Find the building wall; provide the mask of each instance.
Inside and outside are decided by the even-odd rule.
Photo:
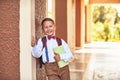
[[[19,6],[20,0],[0,0],[0,80],[19,80],[20,78],[20,64],[19,57],[20,53],[19,44]]]

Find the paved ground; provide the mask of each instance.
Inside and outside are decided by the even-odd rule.
[[[90,44],[86,44],[84,49],[76,50],[75,53],[75,57],[74,61],[72,61],[70,65],[71,75],[71,80],[120,80],[120,43],[103,42],[99,42],[99,43],[94,42]]]

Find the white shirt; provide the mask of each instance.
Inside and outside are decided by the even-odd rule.
[[[40,58],[38,57],[42,56],[42,59],[45,64],[47,62],[46,57],[45,48],[43,48],[42,38],[40,38],[37,43],[33,48],[32,46],[32,55],[37,58]],[[55,40],[57,39],[50,39],[49,41],[46,35],[47,42],[47,46],[48,52],[49,62],[55,62],[53,48],[57,47],[58,45],[57,41]],[[61,38],[63,49],[64,47],[65,53],[64,54],[60,54],[60,59],[63,60],[68,61],[73,58],[71,57],[73,56],[66,42],[62,39]]]

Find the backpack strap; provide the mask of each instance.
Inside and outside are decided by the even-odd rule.
[[[56,37],[56,40],[58,44],[58,46],[62,45],[62,40],[60,38]]]
[[[45,49],[47,42],[47,40],[45,36],[42,38],[42,40],[43,48],[42,47],[42,51],[44,47]],[[42,68],[42,64],[44,64],[42,60],[42,55],[40,58],[40,68]]]
[[[42,60],[42,56],[38,59],[40,60],[40,64],[39,67],[42,68],[42,64],[44,64]]]
[[[42,39],[43,47],[42,49],[46,47],[47,41],[46,37],[45,35]]]

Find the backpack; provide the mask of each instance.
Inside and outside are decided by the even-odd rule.
[[[42,38],[42,40],[43,48],[41,49],[45,48],[47,43],[47,41],[46,36]],[[56,37],[56,41],[59,47],[61,44],[62,46],[62,42],[60,38]],[[40,68],[42,68],[42,64],[44,64],[42,60],[42,55],[40,58]]]

